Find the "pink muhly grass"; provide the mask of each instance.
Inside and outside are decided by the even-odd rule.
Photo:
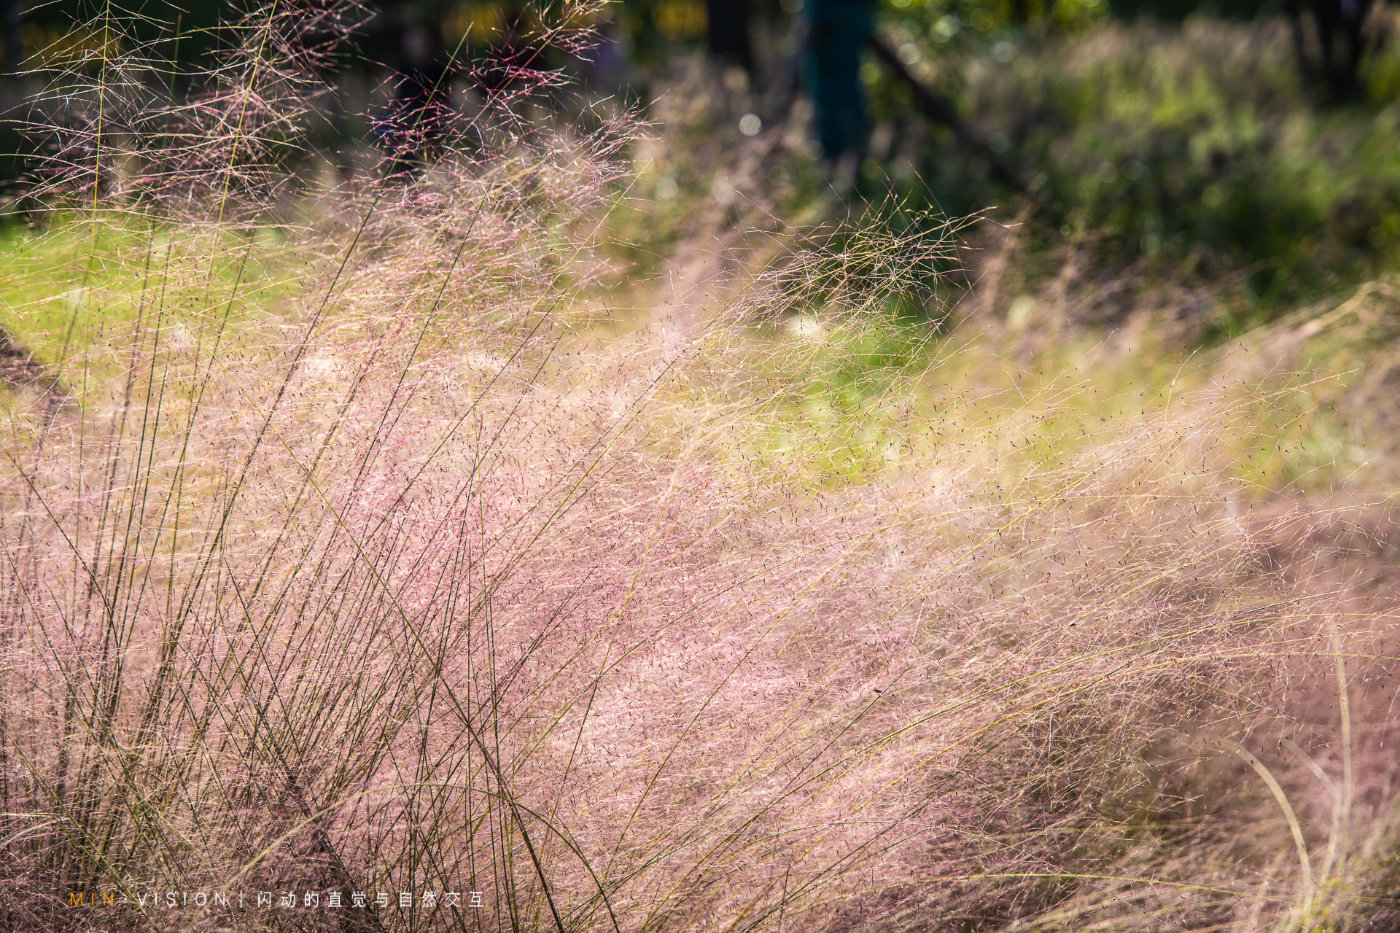
[[[16,928],[80,928],[92,918],[67,906],[74,892],[120,891],[110,927],[429,929],[987,929],[1021,923],[1064,929],[1206,922],[1245,930],[1370,903],[1362,815],[1393,810],[1382,694],[1357,678],[1386,668],[1377,639],[1389,624],[1373,595],[1277,558],[1269,540],[1296,541],[1310,519],[1287,515],[1251,529],[1230,513],[1216,439],[1245,418],[1226,395],[1200,395],[1123,433],[1036,462],[1007,456],[1017,421],[966,425],[910,406],[898,427],[900,468],[826,483],[802,460],[881,406],[909,404],[939,369],[914,368],[848,411],[794,420],[819,350],[770,326],[819,309],[828,334],[876,331],[888,297],[918,285],[947,254],[948,240],[860,228],[835,237],[780,230],[758,253],[770,260],[714,292],[718,306],[609,331],[597,307],[615,275],[599,233],[626,170],[627,123],[574,133],[523,116],[524,99],[558,83],[548,71],[515,74],[518,98],[482,112],[484,149],[445,160],[413,182],[365,182],[326,193],[301,222],[271,213],[288,174],[274,153],[318,94],[300,6],[253,11],[205,97],[162,113],[127,97],[133,199],[53,230],[90,245],[85,286],[59,368],[70,406],[16,408],[0,481],[0,605],[4,618],[0,754],[6,924]],[[485,891],[481,913],[434,904],[345,914],[151,907],[141,895],[168,891]],[[93,121],[48,177],[54,198],[94,199],[111,150]],[[158,124],[184,141],[161,154],[136,130]],[[329,33],[348,13],[329,6],[314,14]],[[569,15],[539,41],[573,42]],[[1284,738],[1313,753],[1272,755]]]

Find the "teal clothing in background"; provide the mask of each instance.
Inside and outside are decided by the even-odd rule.
[[[806,74],[815,109],[817,139],[825,156],[834,159],[863,150],[868,130],[868,119],[860,74],[860,52],[873,33],[873,0],[808,0],[806,5],[809,31],[806,55]]]

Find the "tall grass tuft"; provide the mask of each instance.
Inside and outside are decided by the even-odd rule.
[[[549,120],[529,100],[563,94],[555,72],[522,68],[508,98],[481,97],[441,159],[420,175],[366,178],[311,193],[293,184],[322,85],[315,76],[353,10],[273,3],[229,28],[224,55],[189,97],[161,98],[141,57],[105,59],[54,82],[64,141],[40,173],[51,224],[13,246],[6,318],[53,382],[9,388],[0,490],[0,914],[7,929],[676,930],[1303,928],[1360,923],[1381,909],[1396,798],[1385,750],[1393,661],[1376,641],[1394,630],[1375,591],[1308,559],[1314,516],[1242,517],[1223,437],[1257,430],[1236,395],[1203,389],[1102,432],[1066,430],[1077,388],[973,396],[939,387],[953,342],[888,315],[947,261],[951,232],[781,230],[687,292],[685,268],[629,283],[604,235],[629,178],[633,119]],[[553,7],[533,43],[575,49],[590,9]],[[671,308],[617,305],[669,292]]]

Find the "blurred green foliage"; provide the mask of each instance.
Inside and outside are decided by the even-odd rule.
[[[1321,107],[1300,79],[1285,26],[1280,20],[1241,25],[1198,16],[1181,25],[1100,23],[1076,34],[1002,36],[984,50],[943,53],[921,28],[890,22],[906,57],[927,81],[952,96],[1014,163],[1024,168],[1045,208],[1027,232],[1049,246],[1075,235],[1090,238],[1105,269],[1133,267],[1146,274],[1199,283],[1236,277],[1249,307],[1219,324],[1230,332],[1268,318],[1286,307],[1379,274],[1400,259],[1400,107],[1391,102],[1400,86],[1400,59],[1388,52],[1370,63],[1371,100],[1346,107]],[[877,74],[871,84],[878,116],[902,135],[866,164],[871,176],[886,177],[898,153],[913,161],[916,186],[951,215],[964,214],[994,205],[1013,206],[1019,201],[938,128],[909,123],[903,90]]]
[[[1098,19],[1108,12],[1108,0],[883,0],[886,11],[925,25],[929,38],[942,42],[949,42],[961,35],[965,41],[968,33],[992,34],[1010,27],[1023,26],[1047,26],[1056,28],[1083,25]]]

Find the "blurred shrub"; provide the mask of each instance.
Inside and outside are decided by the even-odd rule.
[[[1200,280],[1240,277],[1255,319],[1268,318],[1279,308],[1374,274],[1392,259],[1400,226],[1400,110],[1377,103],[1327,111],[1315,107],[1298,83],[1284,26],[1272,21],[1244,27],[1198,17],[1179,27],[1104,24],[1089,32],[1030,41],[1002,38],[991,54],[920,63],[928,80],[963,96],[963,107],[1034,181],[1051,217],[1040,235],[1056,240],[1077,232],[1093,234],[1105,264]],[[1015,200],[978,165],[926,128],[909,149],[922,181],[949,213],[963,213]],[[893,120],[901,104],[897,89],[878,86],[883,115]],[[1395,71],[1394,61],[1383,57],[1375,70],[1379,82]],[[1250,321],[1225,322],[1230,330]]]
[[[1010,27],[1031,25],[1057,27],[1083,25],[1100,17],[1108,11],[1108,4],[1103,0],[884,0],[884,7],[892,13],[906,17],[935,41],[946,43],[960,35],[965,42],[971,34],[991,35]]]

